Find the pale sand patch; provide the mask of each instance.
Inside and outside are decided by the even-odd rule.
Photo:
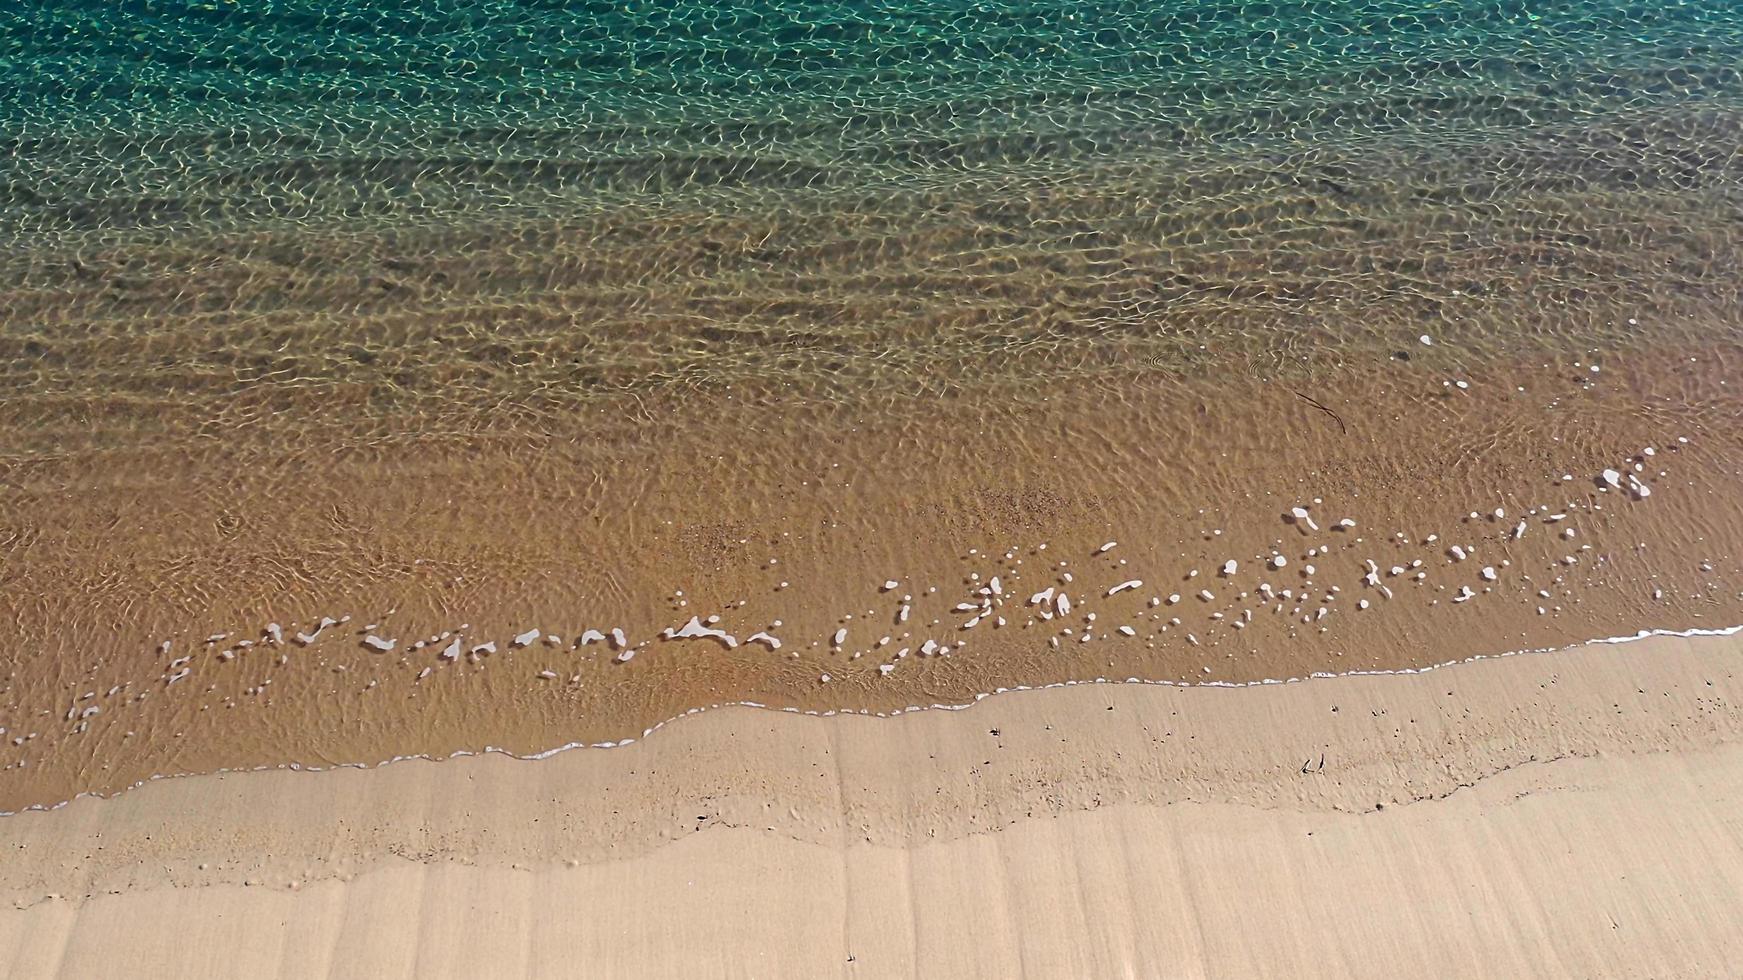
[[[1243,690],[1083,687],[994,698],[974,709],[881,720],[728,710],[693,718],[627,750],[569,752],[536,764],[490,757],[313,774],[277,772],[166,780],[120,796],[7,819],[0,883],[19,910],[0,915],[0,958],[11,976],[166,975],[992,975],[1725,975],[1743,949],[1743,681],[1736,638],[1656,641],[1480,662],[1421,675],[1349,678]]]

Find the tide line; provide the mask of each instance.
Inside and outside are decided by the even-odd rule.
[[[243,768],[222,768],[200,773],[155,774],[114,793],[80,792],[70,799],[51,804],[36,804],[13,811],[0,811],[0,818],[27,812],[45,812],[59,809],[82,797],[109,798],[160,779],[195,778],[206,775],[280,770],[318,772],[345,769],[372,769],[404,761],[439,762],[450,759],[497,753],[522,761],[540,761],[571,750],[624,748],[649,737],[666,726],[705,712],[725,708],[741,707],[820,717],[843,715],[888,718],[924,711],[962,711],[999,694],[1101,684],[1131,684],[1189,689],[1202,688],[1239,689],[1349,677],[1420,674],[1475,662],[1575,650],[1585,646],[1628,643],[1655,637],[1722,637],[1743,633],[1742,624],[1722,628],[1648,629],[1629,635],[1597,638],[1562,647],[1540,647],[1490,654],[1480,654],[1421,667],[1333,672],[1313,672],[1304,677],[1266,678],[1244,682],[1215,681],[1189,682],[1131,677],[1120,679],[1101,677],[1084,680],[1075,679],[1040,685],[1020,685],[976,693],[969,701],[908,706],[888,711],[861,709],[802,709],[790,706],[774,707],[755,701],[735,701],[695,707],[647,727],[640,736],[597,742],[572,742],[530,754],[521,754],[502,747],[486,745],[476,750],[462,750],[440,757],[427,754],[398,755],[378,762],[357,762],[318,766],[294,762]]]

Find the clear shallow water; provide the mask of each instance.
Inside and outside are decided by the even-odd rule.
[[[866,711],[965,698],[999,687],[1113,676],[1196,682],[1405,667],[1653,628],[1688,628],[1735,604],[1740,402],[1729,386],[1743,349],[1743,85],[1739,19],[1721,5],[768,5],[211,6],[55,4],[0,11],[0,414],[0,618],[23,637],[0,661],[17,678],[5,717],[68,717],[0,764],[32,767],[38,800],[166,772],[614,740],[697,706],[734,700]],[[1104,633],[1059,652],[1036,630],[882,674],[827,641],[849,612],[896,624],[882,581],[938,584],[942,631],[952,591],[994,571],[981,555],[1029,555],[1030,591],[1064,575],[1036,567],[1044,541],[1075,562],[1113,535],[1133,559],[1076,601],[1134,575],[1183,591],[1197,620],[1151,634]],[[1413,600],[1322,620],[1253,612],[1254,582],[1202,602],[1179,580],[1236,556],[1253,576],[1282,553],[1355,596],[1368,558],[1433,563]],[[200,638],[345,614],[391,619],[401,639],[453,630],[502,642],[504,655],[446,664],[401,646],[387,657],[338,632],[317,649],[243,653]],[[713,609],[741,636],[781,620],[792,647],[679,654],[653,637]],[[565,644],[507,653],[520,630],[614,624],[651,644],[632,664]],[[1359,524],[1334,566],[1277,515],[1320,498]],[[1466,513],[1587,513],[1577,542]],[[1490,580],[1441,551],[1454,532],[1514,570]],[[1658,487],[1650,505],[1592,483],[1622,465]],[[1672,467],[1643,451],[1694,438]],[[1460,587],[1499,593],[1455,606]]]
[[[353,392],[356,418],[398,413],[471,429],[507,402],[548,421],[550,406],[525,404],[529,388],[567,411],[603,393],[740,386],[855,400],[881,388],[948,390],[987,379],[1015,386],[1134,368],[1202,378],[1400,351],[1430,332],[1448,365],[1555,350],[1736,342],[1743,285],[1743,20],[1724,4],[782,3],[679,5],[442,2],[404,5],[24,3],[0,12],[0,243],[0,359],[20,426],[76,439],[53,392],[93,392],[81,405],[125,432],[204,425],[250,399],[249,416],[311,409],[311,393]]]

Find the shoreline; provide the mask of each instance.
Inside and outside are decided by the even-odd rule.
[[[1383,959],[1449,956],[1471,975],[1526,963],[1628,963],[1641,973],[1698,972],[1730,953],[1710,925],[1738,912],[1717,899],[1743,882],[1743,846],[1723,828],[1730,800],[1743,798],[1743,638],[1663,637],[1472,661],[1430,671],[1227,688],[1089,684],[982,699],[975,712],[922,710],[889,719],[745,709],[712,711],[617,752],[568,752],[534,763],[493,754],[381,768],[213,774],[6,818],[12,844],[0,881],[12,909],[0,925],[17,976],[80,971],[125,947],[144,966],[277,972],[459,975],[487,951],[527,973],[564,973],[578,958],[639,975],[794,972],[895,976],[920,963],[959,963],[962,972],[1225,973],[1312,963],[1341,974],[1378,975]],[[1236,925],[1256,901],[1301,912],[1298,925],[1251,934]],[[1185,942],[1167,923],[1201,924],[1210,946]],[[1342,908],[1335,922],[1312,909]]]
[[[1249,379],[1181,388],[1154,374],[1123,392],[1045,389],[1012,401],[986,386],[932,406],[916,396],[903,412],[787,417],[781,407],[710,396],[656,423],[698,427],[648,444],[635,424],[607,440],[591,413],[541,442],[474,453],[241,452],[178,468],[151,452],[125,468],[82,462],[9,468],[0,549],[0,615],[18,639],[1,657],[14,680],[0,695],[0,811],[54,804],[84,791],[113,792],[154,775],[501,749],[527,756],[572,743],[618,742],[695,707],[733,702],[870,712],[969,700],[986,691],[1100,677],[1235,682],[1433,665],[1480,651],[1548,649],[1652,627],[1743,623],[1735,484],[1738,435],[1716,422],[1737,400],[1719,381],[1742,349],[1565,355],[1456,371],[1464,354],[1439,341],[1411,362],[1362,362],[1309,389],[1349,427],[1317,411],[1285,383]],[[1692,408],[1680,392],[1692,382],[1714,396]]]
[[[1436,728],[1418,738],[1451,738],[1444,748],[1469,753],[1473,773],[1483,771],[1484,738],[1507,752],[1579,743],[1598,751],[1640,745],[1644,730],[1666,738],[1665,749],[1743,739],[1743,714],[1720,710],[1703,730],[1679,728],[1686,721],[1650,711],[1620,727],[1607,717],[1616,691],[1637,694],[1648,685],[1700,687],[1700,711],[1725,708],[1725,687],[1734,685],[1743,703],[1743,642],[1734,631],[1722,636],[1658,636],[1619,645],[1599,641],[1563,650],[1480,658],[1424,672],[1355,675],[1235,687],[1085,682],[991,696],[953,709],[921,709],[883,717],[844,713],[827,715],[736,706],[696,712],[660,734],[610,752],[566,751],[535,760],[492,751],[440,759],[407,758],[400,764],[236,771],[163,778],[112,797],[83,796],[53,809],[23,811],[7,816],[6,825],[20,834],[83,824],[96,812],[171,810],[222,785],[222,795],[259,796],[246,811],[258,815],[281,792],[308,794],[338,786],[472,780],[483,774],[562,786],[581,797],[589,785],[655,764],[669,768],[679,783],[757,786],[760,793],[779,772],[798,768],[790,752],[829,751],[848,727],[886,790],[920,778],[913,755],[935,739],[948,743],[966,730],[1014,728],[1042,716],[1094,747],[1081,750],[1085,757],[1107,749],[1128,754],[1122,744],[1150,730],[1146,721],[1133,728],[1123,712],[1100,717],[1081,710],[1086,705],[1166,706],[1170,718],[1196,718],[1199,729],[1179,736],[1193,742],[1214,736],[1219,748],[1209,756],[1178,756],[1161,741],[1148,745],[1150,769],[1173,766],[1207,777],[1194,797],[1244,802],[1294,791],[1289,774],[1243,769],[1220,757],[1230,752],[1269,751],[1268,743],[1284,735],[1309,741],[1360,742],[1389,763],[1381,788],[1401,773],[1427,765],[1431,774],[1418,788],[1446,781],[1448,760],[1414,756],[1421,745],[1393,746],[1374,739],[1381,718],[1320,717],[1303,705],[1332,705],[1365,699],[1394,709],[1408,701]],[[1103,789],[1117,782],[1146,802],[1182,799],[1149,784],[1150,775],[1113,768],[1096,771]],[[1024,763],[1068,772],[1082,758],[1041,740]],[[1372,808],[1371,800],[1342,792],[1297,798],[1309,808]],[[951,762],[927,750],[927,778],[946,786],[957,777]],[[1475,691],[1455,716],[1437,699],[1456,689]],[[660,809],[692,787],[676,784],[653,787]],[[770,756],[744,756],[738,746],[754,736]],[[1531,719],[1515,716],[1527,704],[1554,717]],[[811,798],[829,812],[840,810],[834,796]],[[1342,729],[1355,722],[1369,726],[1352,736]],[[278,829],[286,839],[302,833],[288,824]],[[1286,715],[1295,729],[1278,724]]]
[[[496,755],[523,762],[543,761],[571,751],[628,748],[667,727],[693,717],[725,709],[742,708],[820,718],[843,716],[889,719],[922,712],[965,710],[1002,695],[1086,686],[1123,685],[1185,689],[1244,689],[1350,678],[1418,675],[1481,662],[1524,656],[1567,653],[1591,646],[1625,644],[1661,637],[1677,638],[1724,637],[1743,633],[1743,624],[1720,628],[1646,629],[1630,635],[1595,638],[1567,646],[1535,648],[1476,655],[1424,666],[1389,669],[1357,669],[1345,672],[1316,672],[1306,676],[1236,682],[1220,681],[1181,682],[1166,679],[1098,678],[1006,687],[975,694],[970,701],[916,705],[890,711],[775,707],[756,702],[736,701],[695,707],[651,725],[638,736],[596,743],[572,742],[532,753],[517,753],[509,749],[489,745],[473,750],[462,749],[445,756],[412,753],[374,762],[340,762],[325,766],[294,762],[247,768],[221,768],[203,772],[157,774],[110,793],[88,791],[52,804],[36,804],[9,811],[0,810],[0,819],[32,813],[53,812],[83,799],[107,800],[163,780],[278,771],[320,773],[342,770],[375,770],[403,762],[437,762]]]

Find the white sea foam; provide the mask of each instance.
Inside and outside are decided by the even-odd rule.
[[[1023,685],[976,693],[968,702],[915,705],[883,712],[860,709],[805,710],[786,705],[775,710],[760,702],[736,701],[692,708],[672,718],[652,724],[639,735],[645,739],[661,729],[688,716],[722,708],[742,707],[822,717],[838,714],[853,714],[870,717],[893,717],[926,710],[959,711],[996,694],[1070,687],[1086,684],[1129,684],[1182,688],[1214,688],[1235,689],[1350,677],[1419,674],[1481,661],[1574,650],[1584,646],[1627,643],[1654,637],[1721,637],[1743,633],[1743,624],[1720,628],[1694,628],[1683,630],[1648,629],[1629,635],[1598,638],[1565,647],[1545,647],[1478,655],[1415,668],[1314,672],[1305,677],[1267,678],[1243,682],[1217,681],[1186,682],[1128,677],[1120,681],[1098,676],[1090,680],[1069,680],[1041,685]],[[418,760],[432,762],[484,754],[498,754],[525,761],[544,760],[569,750],[618,748],[634,744],[636,737],[600,742],[571,742],[527,755],[488,744],[478,750],[460,750],[440,758],[427,754],[399,755],[377,762],[338,763],[328,766],[314,766],[295,762],[247,768],[218,768],[211,773],[282,770],[316,772],[337,769],[371,769],[399,762]],[[31,805],[19,811],[0,811],[0,817],[34,811],[51,811],[67,806],[72,799],[52,804]],[[194,777],[210,773],[157,774],[128,786],[133,789],[155,780]],[[102,797],[106,794],[83,791],[72,798]]]

